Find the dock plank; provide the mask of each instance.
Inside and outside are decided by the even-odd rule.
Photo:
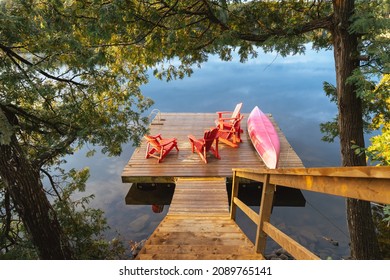
[[[175,190],[169,210],[168,214],[187,213],[185,214],[198,213],[223,213],[228,215],[229,212],[228,199],[226,188],[226,180],[223,178],[218,179],[214,178],[210,180],[206,178],[186,179],[178,178],[176,181],[176,185]]]

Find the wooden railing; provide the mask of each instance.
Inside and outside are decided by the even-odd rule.
[[[292,255],[296,259],[312,260],[320,258],[304,247],[270,223],[270,219],[274,194],[275,189],[277,185],[281,186],[350,198],[385,204],[390,204],[390,167],[340,167],[338,168],[309,168],[277,169],[273,170],[265,169],[261,170],[247,169],[233,169],[233,182],[231,208],[230,212],[232,220],[236,219],[237,206],[257,225],[257,229],[255,245],[256,252],[264,255],[267,237],[271,238]],[[262,194],[259,213],[254,211],[237,197],[238,193],[240,178],[253,180],[263,183]]]

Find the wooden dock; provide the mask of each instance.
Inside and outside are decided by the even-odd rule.
[[[219,160],[210,155],[208,164],[203,163],[198,154],[191,152],[191,146],[187,135],[192,134],[200,138],[203,137],[203,132],[211,127],[216,126],[214,122],[217,116],[215,113],[161,113],[160,117],[156,117],[150,125],[150,134],[154,135],[160,133],[165,138],[169,138],[174,137],[178,139],[178,146],[180,151],[172,150],[160,164],[153,158],[145,159],[146,141],[142,141],[141,145],[136,148],[128,163],[125,167],[122,174],[122,182],[127,183],[146,183],[150,182],[159,183],[175,183],[176,178],[191,177],[209,177],[232,178],[232,168],[264,168],[265,166],[261,159],[256,152],[248,136],[246,123],[247,114],[242,122],[242,128],[245,132],[241,135],[243,141],[238,148],[232,148],[222,143],[219,144],[219,152],[221,159]],[[272,117],[271,115],[270,118],[278,132],[281,145],[279,168],[300,167],[304,167],[301,161]]]
[[[209,154],[208,165],[204,163],[196,153],[192,153],[188,135],[192,134],[201,138],[205,130],[215,126],[216,113],[163,113],[155,118],[150,126],[150,134],[161,134],[163,138],[175,137],[178,141],[179,152],[172,150],[160,164],[155,158],[145,159],[146,141],[141,144],[134,152],[122,173],[122,182],[127,183],[175,183],[175,189],[167,216],[163,220],[143,246],[136,259],[260,259],[264,259],[263,255],[255,252],[254,244],[250,241],[231,217],[229,211],[228,195],[226,189],[226,180],[233,177],[232,168],[243,168],[264,169],[265,165],[254,149],[248,136],[246,124],[246,114],[241,126],[244,131],[242,138],[243,142],[235,149],[220,142],[219,147],[220,161]],[[302,162],[290,145],[285,137],[271,116],[269,116],[278,132],[281,145],[281,150],[279,167],[303,167]]]

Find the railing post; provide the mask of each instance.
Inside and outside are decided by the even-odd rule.
[[[265,174],[264,182],[263,185],[262,194],[259,213],[259,219],[256,236],[255,248],[257,253],[264,254],[266,245],[267,234],[263,230],[263,222],[269,222],[272,209],[275,187],[269,183],[270,179],[270,174]]]
[[[233,220],[235,220],[236,216],[236,211],[237,207],[235,203],[234,202],[234,198],[238,196],[239,182],[239,178],[236,171],[233,171],[233,175],[232,190],[231,196],[230,213],[230,218]]]

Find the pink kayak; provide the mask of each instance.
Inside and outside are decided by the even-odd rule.
[[[256,106],[252,111],[249,116],[247,122],[247,126],[249,135],[252,142],[256,150],[268,168],[273,169],[277,167],[280,151],[280,144],[278,134],[269,118]]]

